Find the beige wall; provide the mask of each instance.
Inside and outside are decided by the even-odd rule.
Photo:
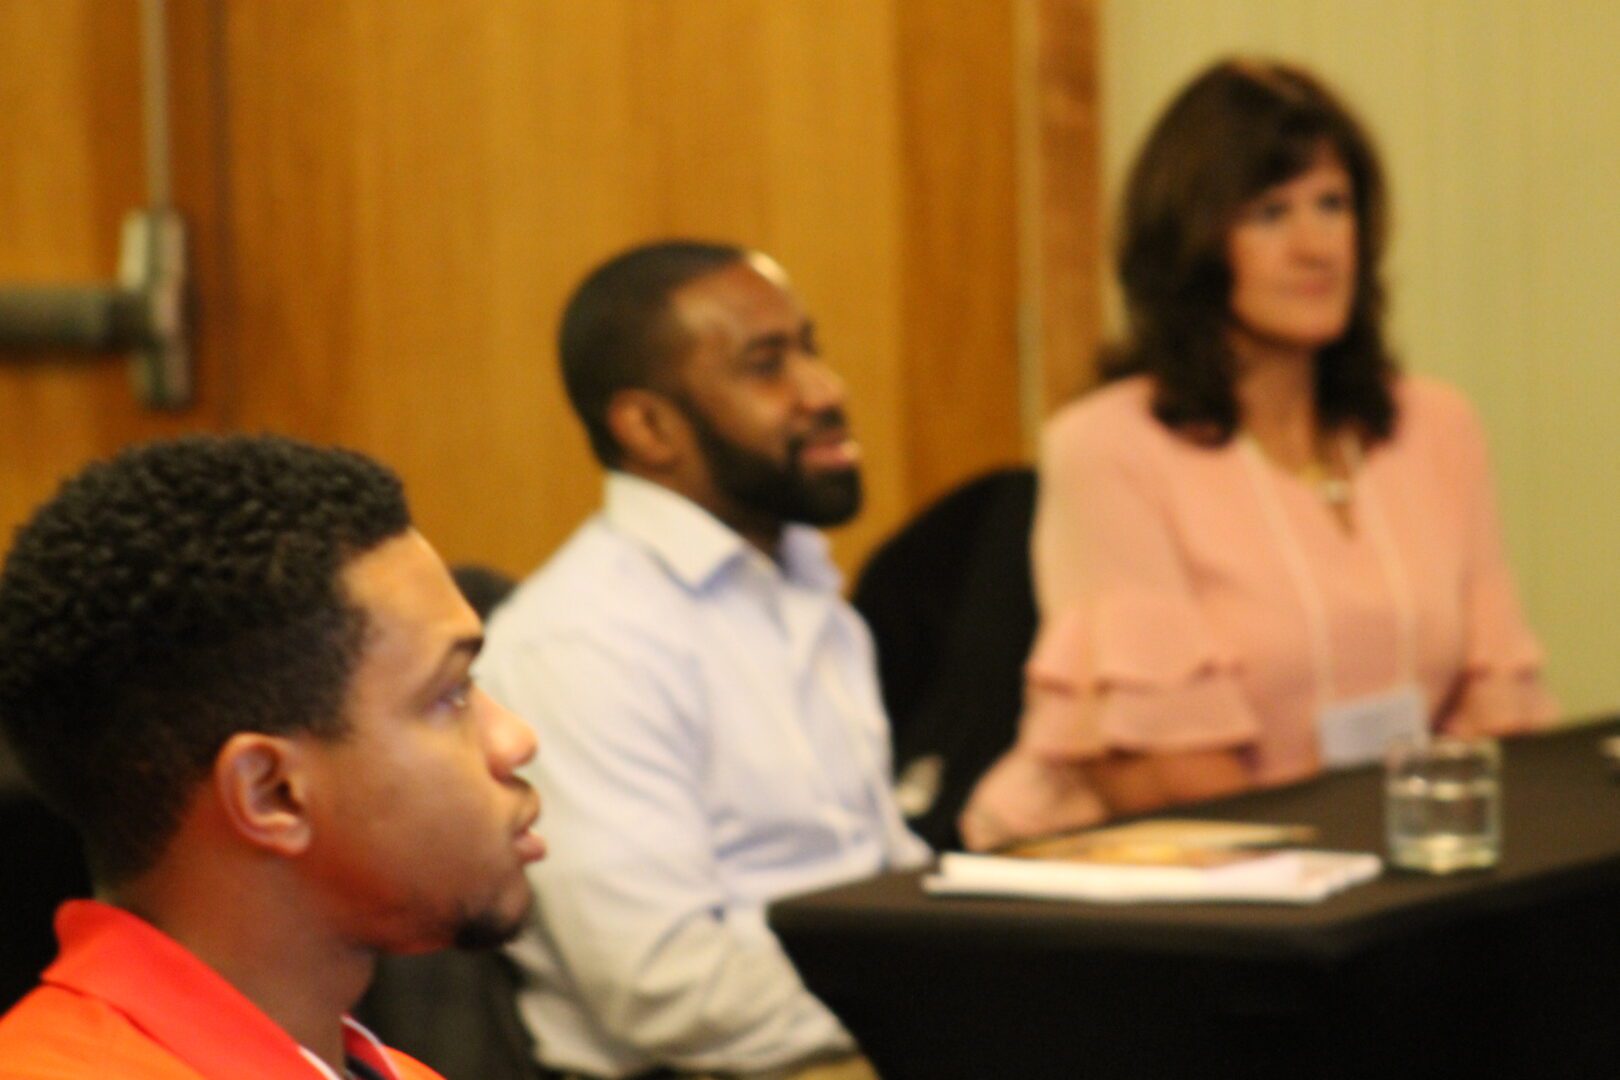
[[[1343,91],[1379,138],[1391,179],[1397,225],[1389,274],[1394,302],[1394,336],[1411,368],[1450,378],[1471,394],[1489,429],[1509,545],[1529,613],[1547,648],[1551,680],[1571,715],[1620,707],[1620,361],[1615,345],[1620,318],[1620,4],[1589,0],[1112,0],[1104,6],[1102,37],[1105,191],[1112,209],[1119,175],[1147,125],[1173,89],[1218,54],[1244,50],[1296,58],[1318,69]]]

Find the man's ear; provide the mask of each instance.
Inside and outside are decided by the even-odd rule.
[[[687,430],[685,418],[669,397],[645,388],[623,388],[614,393],[607,406],[606,419],[609,429],[629,460],[656,471],[670,468],[682,456]]]
[[[230,737],[214,759],[213,782],[221,807],[234,830],[247,842],[278,855],[295,858],[308,848],[312,835],[308,803],[309,794],[308,747],[286,737],[243,731]]]

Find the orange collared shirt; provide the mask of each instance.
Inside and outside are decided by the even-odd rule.
[[[320,1080],[330,1074],[310,1059],[297,1042],[221,976],[171,938],[127,911],[94,901],[76,900],[62,905],[55,920],[60,952],[37,988],[0,1019],[0,1080],[104,1080]],[[357,1023],[345,1018],[345,1054],[387,1080],[443,1080],[438,1074],[398,1052],[386,1049]]]

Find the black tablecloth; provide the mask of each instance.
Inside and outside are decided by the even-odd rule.
[[[1397,871],[1317,905],[1147,905],[1116,907],[1065,902],[925,897],[917,873],[893,875],[775,904],[769,919],[810,986],[844,1019],[886,1078],[1273,1075],[1366,1077],[1388,1069],[1432,1075],[1605,1076],[1620,1073],[1620,784],[1596,749],[1600,738],[1620,731],[1619,719],[1504,744],[1504,857],[1494,870],[1437,878]],[[1382,851],[1381,776],[1363,768],[1303,784],[1177,810],[1177,816],[1316,825],[1324,848]]]

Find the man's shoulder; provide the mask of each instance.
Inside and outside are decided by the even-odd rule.
[[[556,603],[589,595],[596,603],[632,607],[635,597],[623,595],[627,589],[661,591],[673,586],[651,552],[607,523],[600,515],[583,524],[557,551],[522,582],[511,600],[548,609],[552,614],[563,615],[571,608],[558,609]]]
[[[61,987],[42,984],[0,1019],[0,1080],[194,1080],[203,1080],[203,1075],[140,1030],[125,1015],[96,998]],[[385,1048],[398,1080],[445,1080],[440,1074],[398,1050]]]
[[[60,987],[45,985],[34,990],[0,1020],[0,1079],[11,1080],[101,1080],[108,1077],[152,1080],[201,1080],[201,1075],[138,1030],[125,1016],[98,1000]]]
[[[681,634],[682,608],[691,603],[689,596],[649,551],[596,517],[580,527],[553,556],[523,580],[489,622],[490,646],[504,648],[541,639],[577,635],[595,636],[628,633]]]

